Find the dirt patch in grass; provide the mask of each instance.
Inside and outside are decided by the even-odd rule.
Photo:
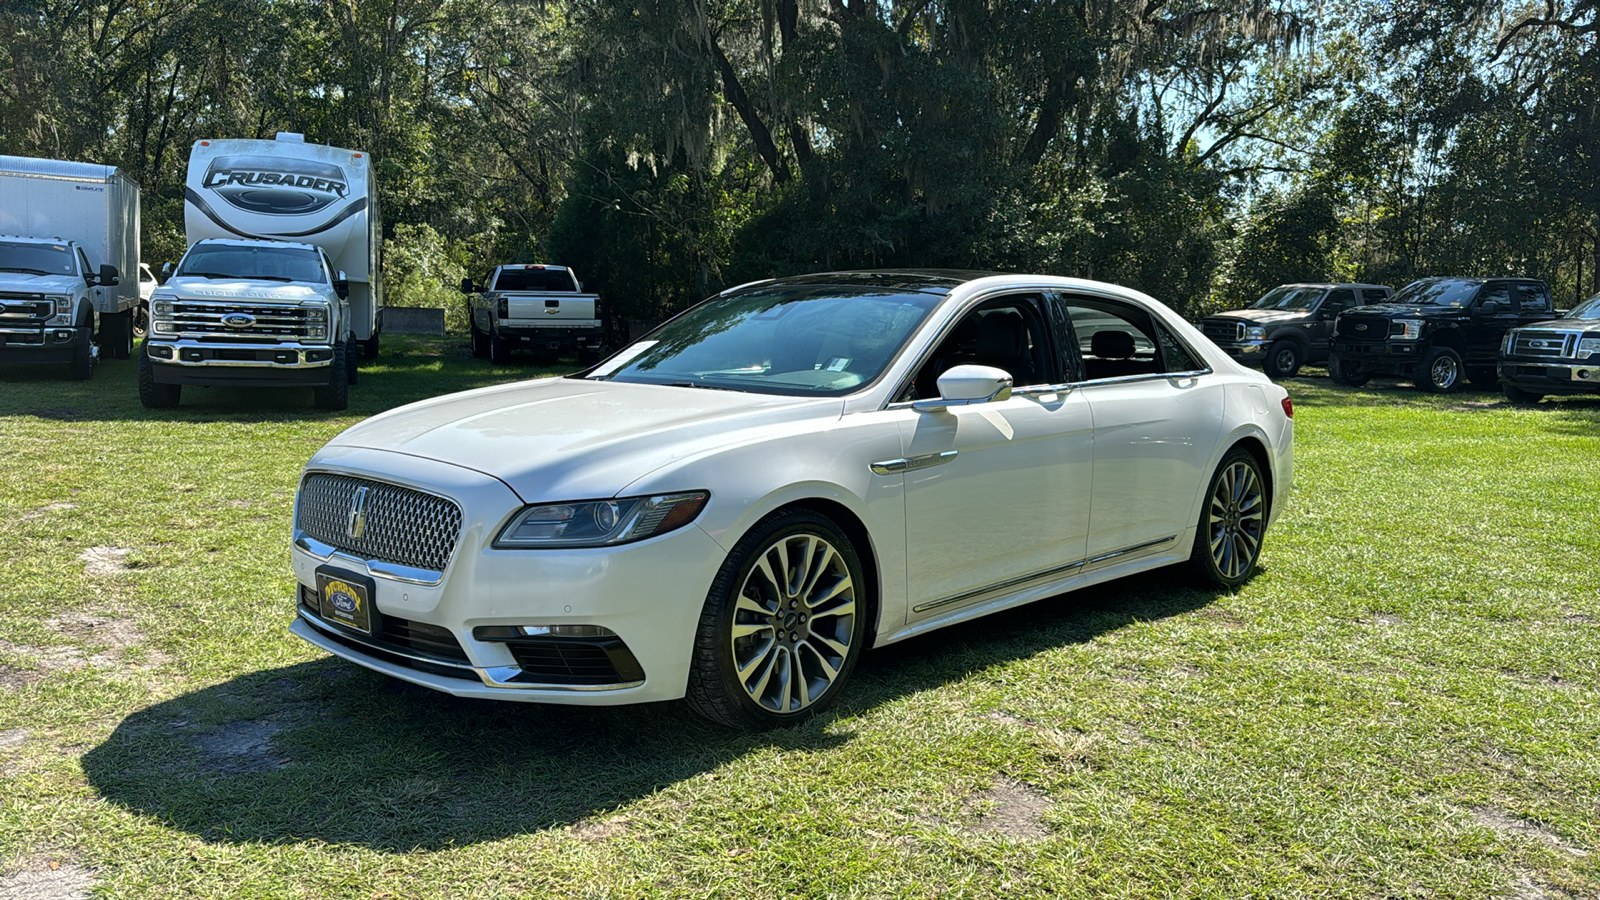
[[[571,832],[574,836],[587,841],[603,841],[625,836],[628,832],[628,816],[618,815],[600,821],[588,820],[579,822],[570,827]]]
[[[94,874],[88,870],[71,864],[52,861],[28,864],[17,872],[0,877],[0,900],[87,900],[94,885]]]
[[[0,748],[14,747],[23,745],[28,741],[30,734],[29,730],[25,728],[17,728],[0,731]]]
[[[193,736],[191,743],[204,757],[202,765],[209,771],[224,774],[253,774],[281,768],[289,762],[277,753],[272,739],[283,727],[269,718],[227,724],[210,732]]]
[[[971,824],[968,829],[976,834],[996,834],[1013,840],[1024,841],[1041,840],[1050,833],[1042,820],[1053,804],[1042,792],[1002,775],[989,790],[973,799]]]
[[[54,672],[70,671],[88,667],[107,669],[127,668],[123,659],[124,651],[143,642],[143,636],[130,620],[110,616],[85,613],[71,613],[45,621],[49,629],[76,643],[39,647],[0,641],[0,651],[24,658],[38,668],[29,670],[13,668],[0,664],[0,688],[17,689]],[[168,661],[167,655],[157,650],[146,650],[143,663],[133,668],[143,670],[154,668]],[[89,655],[81,645],[107,645],[99,652]]]
[[[45,408],[37,408],[30,411],[31,415],[42,419],[58,421],[77,421],[84,418],[84,413],[79,409],[72,407],[47,407]]]
[[[38,673],[12,668],[0,663],[0,689],[9,692],[19,690],[38,678]],[[4,646],[0,646],[0,650],[6,649]]]
[[[15,521],[26,522],[44,518],[55,513],[76,509],[77,503],[61,501],[33,509],[18,516]]]
[[[1587,856],[1589,852],[1573,846],[1560,836],[1537,822],[1517,817],[1497,808],[1486,806],[1479,806],[1470,810],[1470,814],[1477,823],[1504,836],[1517,836],[1533,839],[1556,847],[1574,856]]]
[[[128,558],[133,551],[129,548],[123,548],[104,546],[98,546],[87,549],[79,556],[79,560],[85,563],[85,571],[88,576],[98,578],[111,577],[131,571],[133,567],[128,562]]]

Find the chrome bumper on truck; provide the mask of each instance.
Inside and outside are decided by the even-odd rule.
[[[537,320],[504,319],[497,323],[496,333],[509,343],[539,348],[562,349],[578,347],[597,348],[604,340],[604,326],[598,321],[586,321],[581,324],[565,325],[550,324]]]
[[[186,340],[157,342],[146,340],[146,350],[151,360],[154,381],[159,384],[261,386],[300,385],[324,385],[329,383],[335,348],[325,345],[238,343]]]
[[[81,329],[69,326],[30,327],[0,327],[0,363],[60,363],[71,362],[79,343],[87,341],[92,342],[92,334],[89,328]]]

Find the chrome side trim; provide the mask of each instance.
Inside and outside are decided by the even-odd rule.
[[[901,458],[871,463],[870,468],[875,474],[884,475],[900,473],[938,466],[949,462],[958,456],[959,450],[949,450],[937,453],[908,458]]]
[[[1082,387],[1109,384],[1117,384],[1156,380],[1170,380],[1197,377],[1212,374],[1214,370],[1208,367],[1202,369],[1180,372],[1157,373],[1141,374],[1098,379],[1074,383],[1074,386]]]
[[[913,612],[919,613],[1004,590],[1067,573],[1082,568],[1087,561],[1078,561],[1027,575],[1017,577],[913,607]]]
[[[1175,534],[1165,537],[1120,549],[1086,559],[1083,564],[1088,565],[1094,564],[1173,542],[1178,538]]]
[[[296,608],[299,618],[319,631],[346,641],[368,647],[381,653],[436,667],[452,669],[475,676],[486,686],[511,690],[538,690],[562,692],[585,693],[621,690],[638,687],[644,684],[643,680],[605,685],[561,685],[515,682],[510,680],[521,674],[522,668],[514,666],[480,667],[453,662],[418,653],[399,647],[367,640],[355,633],[338,630]],[[349,647],[341,643],[334,643],[336,649],[323,645],[323,649],[342,657],[340,650],[349,652]],[[381,656],[375,661],[382,662]]]
[[[333,546],[320,542],[297,529],[293,536],[293,546],[324,563],[336,560],[365,567],[369,574],[395,581],[426,586],[435,586],[442,582],[444,572],[380,561],[363,559],[344,552]]]

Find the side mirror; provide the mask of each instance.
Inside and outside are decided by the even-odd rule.
[[[340,299],[347,299],[349,295],[349,283],[345,272],[341,270],[337,272],[336,277],[333,282],[333,286]]]
[[[952,406],[961,406],[1003,401],[1010,398],[1013,382],[1011,375],[1003,370],[994,367],[977,365],[958,365],[946,371],[938,377],[937,382],[941,397],[913,402],[913,408],[922,411],[940,410]]]
[[[1498,313],[1501,307],[1498,301],[1492,300],[1485,300],[1479,305],[1478,310],[1480,314],[1486,315],[1490,315]]]
[[[470,278],[463,278],[459,285],[459,291],[463,294],[469,295],[477,292],[474,284]]]
[[[161,280],[163,283],[170,278],[176,265],[172,262],[168,261],[163,263],[160,270],[161,276]]]
[[[98,275],[89,283],[104,286],[115,286],[119,284],[119,272],[115,266],[107,264],[102,264],[99,268]]]

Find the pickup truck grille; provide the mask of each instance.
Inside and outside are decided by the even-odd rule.
[[[1381,342],[1387,340],[1391,326],[1390,319],[1382,316],[1364,315],[1353,315],[1348,313],[1339,315],[1336,322],[1336,330],[1338,337],[1352,341],[1362,341]]]
[[[1201,324],[1201,331],[1208,338],[1216,342],[1237,342],[1243,339],[1245,324],[1237,320],[1217,319],[1204,319]]]
[[[54,313],[54,305],[41,294],[0,292],[0,326],[9,327],[19,327],[42,326]]]
[[[1514,333],[1510,355],[1518,357],[1575,358],[1579,335],[1574,332],[1542,331],[1519,331]]]
[[[311,309],[300,306],[187,300],[176,300],[174,304],[174,317],[179,335],[204,340],[279,342],[289,340],[306,340],[310,330],[309,317]],[[224,324],[223,317],[242,313],[253,320],[242,326]]]
[[[462,521],[461,509],[453,501],[432,494],[377,481],[335,474],[312,473],[301,481],[295,528],[315,540],[356,557],[439,572],[445,569],[457,543]],[[354,520],[358,505],[363,518],[358,528]]]

